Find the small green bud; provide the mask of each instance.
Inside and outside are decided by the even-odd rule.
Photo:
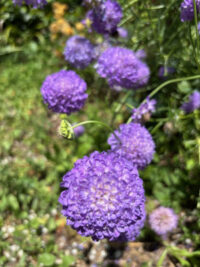
[[[74,132],[72,126],[67,120],[63,119],[62,121],[61,119],[61,123],[59,128],[58,131],[61,136],[69,140],[70,140],[74,139]]]

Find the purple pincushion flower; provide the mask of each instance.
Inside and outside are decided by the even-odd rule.
[[[169,232],[176,228],[178,223],[178,216],[174,213],[173,209],[164,207],[159,207],[152,212],[149,217],[149,222],[151,227],[158,235],[162,235],[164,236]]]
[[[13,0],[13,2],[16,6],[17,5],[21,6],[23,2],[24,4],[24,2],[28,5],[30,5],[34,7],[35,8],[40,7],[40,8],[44,6],[46,3],[47,5],[47,1],[45,0]]]
[[[171,67],[169,67],[161,66],[158,71],[158,77],[161,79],[166,79],[175,72],[175,68]]]
[[[136,57],[132,50],[120,47],[112,47],[105,50],[99,58],[97,64],[97,71],[100,76],[107,79],[109,84],[112,88],[116,86],[120,86],[129,89],[137,89],[146,85],[149,79],[150,73],[148,66],[143,62]]]
[[[155,99],[150,100],[150,99],[151,98],[147,97],[145,102],[141,104],[138,108],[134,108],[132,112],[133,112],[132,117],[133,122],[141,122],[143,118],[143,117],[145,114],[149,114],[151,115],[155,110],[155,106],[157,102]]]
[[[181,4],[181,20],[182,22],[189,21],[190,21],[194,19],[194,7],[193,0],[184,0]],[[197,13],[200,12],[200,0],[196,0],[196,3]]]
[[[140,231],[144,224],[145,216],[145,200],[143,182],[139,177],[137,169],[126,158],[120,158],[116,153],[110,152],[94,152],[88,157],[86,156],[76,162],[73,169],[64,175],[61,186],[67,189],[60,194],[59,201],[63,205],[62,213],[67,219],[67,224],[77,231],[81,236],[91,236],[93,240],[97,241],[105,238],[111,241],[133,241],[139,235]]]
[[[81,125],[80,126],[76,126],[78,127],[73,128],[75,136],[76,137],[78,138],[79,137],[83,135],[85,131],[85,127]],[[74,127],[76,124],[73,124]]]
[[[111,146],[111,150],[123,157],[125,157],[132,162],[132,164],[136,166],[138,169],[142,169],[148,165],[151,161],[153,157],[155,150],[155,144],[153,140],[151,135],[145,127],[138,123],[130,123],[128,124],[123,124],[119,126],[119,129],[114,131],[115,135],[111,134],[108,140],[108,144]],[[121,145],[119,142],[117,138],[116,140],[115,134],[120,139],[121,143]]]
[[[73,36],[67,40],[64,52],[65,59],[74,67],[79,68],[77,69],[82,69],[86,67],[94,60],[95,56],[95,49],[91,42],[87,39],[81,36]]]
[[[45,104],[48,104],[48,108],[58,113],[65,113],[69,115],[73,112],[80,110],[84,105],[85,101],[88,96],[85,92],[86,92],[87,86],[84,80],[83,80],[73,71],[62,70],[47,76],[41,88],[41,91],[43,98]]]
[[[186,113],[190,113],[194,111],[195,110],[200,108],[200,92],[196,91],[194,91],[189,97],[189,101],[185,103],[181,106],[181,109]]]
[[[92,28],[97,32],[101,34],[110,34],[114,33],[117,29],[117,24],[121,21],[123,14],[122,16],[122,11],[121,7],[116,1],[110,0],[106,0],[95,8],[91,9],[87,14],[87,17],[91,20],[92,24]]]

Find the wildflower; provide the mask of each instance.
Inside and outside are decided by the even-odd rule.
[[[182,22],[189,21],[193,20],[194,18],[194,7],[193,0],[184,0],[181,4],[181,20]],[[200,0],[196,0],[195,2],[196,2],[197,13],[199,13],[200,11]]]
[[[16,6],[17,5],[21,6],[24,2],[28,5],[30,5],[34,7],[35,8],[40,7],[40,8],[44,6],[46,3],[47,5],[47,1],[45,0],[13,0],[13,2]]]
[[[92,28],[97,32],[101,34],[111,34],[115,32],[116,32],[118,23],[121,21],[122,17],[123,16],[121,6],[115,1],[111,0],[107,0],[100,4],[96,7],[92,9],[87,13],[87,17],[91,20],[92,24]]]
[[[155,110],[156,101],[157,100],[153,99],[151,101],[149,97],[147,97],[146,101],[139,106],[138,108],[134,108],[133,111],[132,118],[133,122],[141,122],[145,114],[149,114],[151,115]]]
[[[74,71],[61,70],[61,71],[52,74],[46,77],[41,88],[41,91],[43,98],[45,104],[48,104],[48,108],[58,113],[65,113],[69,115],[73,112],[80,110],[84,105],[85,101],[88,96],[85,92],[87,88],[85,81],[80,78]]]
[[[189,97],[189,101],[184,103],[183,104],[181,107],[182,110],[186,113],[190,113],[194,111],[195,110],[200,108],[200,92],[196,91],[194,91]]]
[[[104,51],[98,60],[97,65],[97,71],[100,76],[107,79],[110,86],[112,87],[116,86],[120,86],[129,89],[137,89],[146,85],[149,79],[150,72],[148,66],[143,62],[136,57],[132,50],[120,47],[111,47]]]
[[[73,36],[67,40],[66,45],[64,52],[65,59],[74,67],[81,69],[85,68],[86,67],[92,62],[95,57],[95,51],[94,47],[91,42],[87,39],[81,36],[75,35],[77,36]]]
[[[59,19],[63,17],[65,13],[68,8],[69,7],[65,4],[60,3],[58,2],[54,2],[53,5],[53,9],[54,17],[55,19]]]
[[[127,124],[120,124],[119,129],[114,131],[115,135],[113,134],[111,134],[108,140],[108,144],[111,146],[111,150],[123,157],[125,157],[131,161],[133,165],[135,165],[138,169],[142,169],[148,165],[151,161],[153,157],[155,150],[155,144],[150,133],[149,133],[147,129],[138,123],[131,123]],[[116,139],[115,134],[120,139],[121,143]]]
[[[165,235],[169,232],[176,228],[178,223],[178,216],[174,213],[173,209],[168,208],[164,207],[161,206],[153,211],[150,215],[149,218],[149,222],[152,229],[159,235]]]
[[[67,224],[77,231],[81,236],[91,236],[94,242],[105,238],[111,241],[133,241],[139,235],[140,231],[144,224],[145,216],[145,210],[144,205],[145,199],[142,179],[139,178],[137,169],[127,159],[119,157],[116,153],[110,152],[103,152],[101,153],[96,151],[88,157],[86,156],[76,162],[73,169],[64,175],[61,186],[67,189],[61,193],[59,201],[63,206],[62,214],[67,217]]]

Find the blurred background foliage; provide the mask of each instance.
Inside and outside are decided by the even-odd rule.
[[[89,32],[81,23],[86,11],[79,0],[60,1],[56,6],[53,0],[43,9],[32,9],[26,6],[18,7],[14,6],[11,0],[0,0],[0,112],[0,137],[1,141],[0,150],[0,200],[1,219],[0,266],[68,266],[79,258],[79,252],[73,253],[75,241],[79,244],[86,240],[77,236],[65,224],[65,220],[60,214],[60,207],[57,201],[60,191],[59,186],[63,174],[71,168],[76,160],[95,150],[103,151],[109,148],[106,142],[109,133],[100,127],[92,125],[86,127],[86,134],[70,142],[61,138],[57,131],[60,121],[59,116],[48,111],[41,98],[40,87],[46,76],[63,68],[69,68],[63,58],[62,52],[67,38],[74,34],[84,35],[96,44],[104,41],[101,35]],[[174,208],[181,218],[175,244],[189,245],[194,251],[200,249],[200,219],[197,204],[199,193],[200,175],[200,110],[186,116],[180,109],[181,105],[194,90],[199,90],[199,79],[191,81],[183,81],[168,85],[155,95],[158,104],[156,112],[146,125],[153,135],[157,148],[153,163],[141,172],[146,192],[148,212],[160,204]],[[147,52],[147,62],[151,70],[151,80],[145,88],[131,93],[126,102],[130,105],[137,106],[154,89],[163,82],[158,76],[160,66],[175,67],[175,73],[168,78],[188,77],[199,73],[199,58],[196,52],[195,23],[181,23],[179,9],[181,1],[171,0],[154,1],[146,0],[142,1],[120,0],[124,10],[124,16],[121,24],[128,29],[129,36],[126,40],[111,36],[111,42],[115,45],[122,45],[134,50],[143,49]],[[112,123],[113,128],[126,121],[131,115],[131,109],[124,103],[113,121],[113,115],[126,93],[111,91],[105,81],[97,76],[93,67],[89,67],[83,71],[76,71],[87,81],[89,98],[83,110],[69,117],[71,123],[92,119]],[[149,240],[150,231],[146,225],[138,241],[153,241],[157,238],[151,235],[151,240]],[[65,235],[68,241],[62,247],[60,239]],[[13,244],[20,247],[10,249]]]

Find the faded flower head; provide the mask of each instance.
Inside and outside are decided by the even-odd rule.
[[[67,40],[64,52],[65,59],[74,67],[77,68],[82,69],[86,67],[94,60],[95,56],[95,51],[94,47],[91,42],[87,39],[81,36],[76,36],[78,35],[74,36],[73,36]]]
[[[87,86],[84,80],[83,80],[73,71],[62,70],[47,76],[41,88],[41,91],[43,98],[45,104],[48,104],[48,108],[58,113],[65,113],[69,115],[73,112],[80,110],[84,105],[85,101],[88,96],[85,92],[86,92]]]
[[[27,3],[25,4],[30,5],[34,7],[34,8],[41,7],[39,8],[43,7],[46,3],[47,5],[47,1],[45,0],[13,0],[13,2],[15,5],[19,5],[20,7],[23,3]]]
[[[155,106],[157,102],[155,99],[151,99],[151,101],[149,97],[147,97],[145,102],[141,104],[138,108],[134,108],[132,112],[133,112],[132,117],[133,122],[141,122],[145,114],[147,114],[151,115],[155,110]]]
[[[105,50],[99,58],[97,64],[97,71],[100,76],[107,79],[109,84],[112,88],[115,86],[120,86],[129,89],[137,89],[146,85],[149,79],[150,72],[148,66],[143,62],[136,57],[132,50],[120,47],[112,47]]]
[[[123,124],[119,126],[119,129],[114,131],[114,132],[118,137],[120,139],[121,143],[116,138],[114,134],[111,134],[108,140],[108,144],[111,146],[111,150],[115,152],[121,156],[122,157],[126,157],[134,165],[139,169],[143,169],[145,167],[150,163],[153,158],[153,157],[155,150],[155,144],[153,140],[151,135],[145,127],[138,123],[130,123],[128,124]]]
[[[121,21],[122,17],[123,16],[121,7],[116,1],[112,0],[106,0],[95,8],[91,9],[87,14],[87,17],[91,20],[92,24],[92,28],[97,32],[101,34],[111,34],[115,32],[116,32],[118,23]]]
[[[182,104],[181,108],[185,113],[190,113],[194,111],[195,110],[200,108],[200,92],[196,91],[194,91],[189,97],[189,101],[185,103],[183,103],[183,106]]]
[[[182,22],[189,21],[193,20],[194,18],[194,7],[193,0],[184,0],[181,4],[181,20]],[[200,0],[196,0],[195,2],[196,2],[197,13],[199,13],[200,11]]]
[[[61,193],[59,200],[63,207],[62,213],[67,219],[67,224],[77,231],[81,236],[91,236],[93,240],[97,241],[105,238],[111,241],[133,241],[139,235],[140,231],[144,224],[145,216],[145,206],[144,208],[145,199],[142,179],[139,178],[137,169],[126,158],[120,158],[116,153],[110,152],[94,152],[88,157],[86,156],[76,162],[73,169],[64,175],[61,186],[67,189]]]
[[[176,228],[178,223],[178,216],[174,213],[173,209],[164,207],[161,206],[153,211],[150,215],[149,218],[149,222],[152,229],[159,235],[165,235],[169,232]]]

